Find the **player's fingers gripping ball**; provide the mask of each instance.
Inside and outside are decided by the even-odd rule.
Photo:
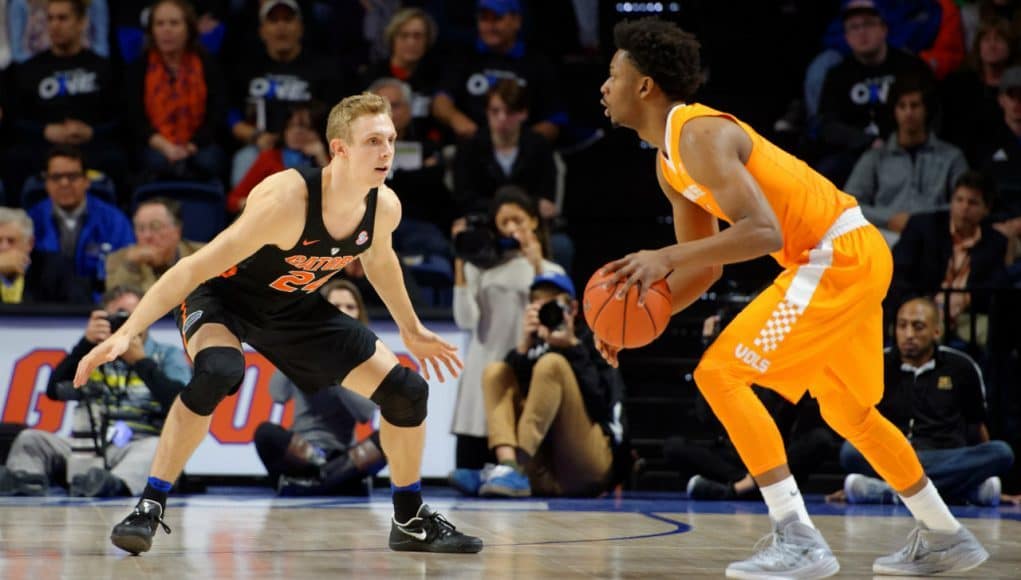
[[[583,310],[586,321],[593,333],[605,342],[616,347],[635,348],[649,344],[664,331],[671,317],[672,301],[670,290],[665,280],[659,280],[653,284],[647,293],[644,306],[638,306],[639,287],[635,284],[630,288],[625,298],[621,300],[614,298],[620,283],[604,288],[604,283],[611,279],[615,274],[603,274],[603,268],[599,268],[592,276],[586,286],[583,299]]]

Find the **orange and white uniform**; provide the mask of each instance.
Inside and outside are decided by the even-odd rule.
[[[657,155],[664,177],[675,190],[719,219],[730,222],[707,187],[695,182],[687,172],[676,149],[683,126],[690,119],[703,116],[725,117],[741,127],[753,142],[745,167],[760,187],[779,222],[783,238],[783,248],[771,255],[785,270],[734,319],[707,350],[695,372],[695,381],[725,426],[751,473],[757,475],[787,462],[776,426],[764,435],[762,421],[773,422],[745,397],[755,398],[748,386],[753,383],[767,386],[795,403],[808,390],[819,400],[823,415],[836,430],[853,441],[860,438],[854,431],[873,427],[871,415],[883,392],[883,354],[882,303],[892,276],[892,257],[880,232],[866,221],[853,196],[845,194],[803,162],[772,144],[735,117],[698,104],[683,104],[671,109],[666,126],[666,150]],[[898,469],[893,464],[911,462],[904,454],[914,455],[906,441],[894,445],[887,469],[876,468],[897,489],[903,489],[920,477],[921,466]],[[901,433],[887,424],[877,442],[884,445]]]

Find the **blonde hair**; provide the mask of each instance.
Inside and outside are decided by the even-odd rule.
[[[437,24],[430,14],[421,8],[413,7],[404,8],[395,13],[384,29],[384,38],[388,49],[392,52],[395,39],[398,31],[402,27],[408,22],[416,18],[421,20],[425,23],[427,38],[427,46],[430,47],[435,44],[437,36]]]
[[[350,139],[350,127],[357,118],[368,115],[376,115],[380,114],[391,115],[391,108],[388,100],[376,94],[366,92],[346,97],[331,109],[327,123],[326,136],[328,142],[336,138],[345,139]]]

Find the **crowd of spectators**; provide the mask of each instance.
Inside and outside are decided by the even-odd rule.
[[[361,2],[314,0],[0,0],[5,22],[0,32],[0,295],[2,303],[96,304],[107,289],[129,285],[144,292],[165,270],[209,239],[187,239],[188,225],[216,212],[224,223],[244,210],[246,195],[266,176],[287,168],[325,166],[329,161],[323,139],[325,114],[342,96],[367,89],[389,100],[398,137],[389,184],[401,199],[404,219],[393,237],[415,305],[449,307],[458,326],[472,333],[452,427],[458,438],[458,467],[477,471],[470,477],[511,476],[544,490],[546,478],[502,450],[521,438],[512,423],[492,423],[497,388],[483,378],[519,346],[535,275],[571,274],[601,258],[578,254],[592,233],[569,210],[629,195],[590,187],[617,174],[646,174],[651,166],[626,162],[605,121],[588,113],[598,104],[598,83],[613,47],[607,32],[621,16],[606,2],[571,0],[555,7],[536,0],[464,0]],[[1018,250],[1021,246],[1021,2],[1014,0],[841,0],[810,7],[787,1],[785,11],[812,13],[817,36],[789,58],[806,66],[796,87],[777,87],[775,93],[796,96],[772,127],[762,129],[857,199],[867,218],[884,232],[895,257],[894,281],[886,309],[891,336],[895,314],[904,301],[921,296],[934,298],[944,341],[964,347],[981,362],[988,344],[995,291],[1021,283]],[[699,99],[753,121],[777,113],[765,105],[743,108],[732,96],[735,63],[709,20],[715,8],[682,1],[676,18],[699,33],[706,50],[706,83]],[[343,273],[373,308],[378,302],[356,260]],[[527,381],[504,370],[503,391],[528,390]],[[598,163],[574,161],[596,143]],[[168,184],[159,198],[141,194],[152,183]],[[502,453],[511,471],[483,467]],[[732,477],[743,481],[736,495],[752,491],[738,465]],[[751,102],[770,88],[747,82]],[[663,211],[652,207],[636,211],[651,220]],[[532,443],[523,450],[529,461],[538,451]],[[610,482],[602,463],[595,480]],[[196,183],[206,195],[196,203]],[[746,78],[760,78],[749,64]]]

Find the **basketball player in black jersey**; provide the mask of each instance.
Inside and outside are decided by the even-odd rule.
[[[427,379],[432,371],[443,381],[443,367],[455,377],[462,365],[455,348],[424,327],[411,306],[390,237],[402,215],[397,195],[383,184],[392,162],[396,136],[387,100],[368,93],[346,98],[331,110],[326,131],[332,159],[325,168],[301,172],[290,169],[270,176],[254,188],[240,217],[205,247],[171,267],[146,294],[124,326],[80,360],[74,384],[80,387],[96,366],[120,356],[135,336],[172,308],[194,364],[194,377],[170,409],[151,469],[151,478],[135,510],[112,530],[111,541],[120,548],[135,554],[149,550],[158,526],[170,531],[163,521],[168,490],[206,434],[217,403],[240,388],[245,368],[240,342],[248,343],[308,392],[337,381],[376,402],[382,411],[381,442],[390,466],[395,511],[388,544],[393,550],[460,553],[480,552],[482,540],[463,534],[421,501],[420,468],[424,442],[428,383],[418,374],[400,365],[394,354],[364,325],[331,307],[316,290],[355,258],[361,258],[366,274],[396,322],[408,351],[417,358]]]

